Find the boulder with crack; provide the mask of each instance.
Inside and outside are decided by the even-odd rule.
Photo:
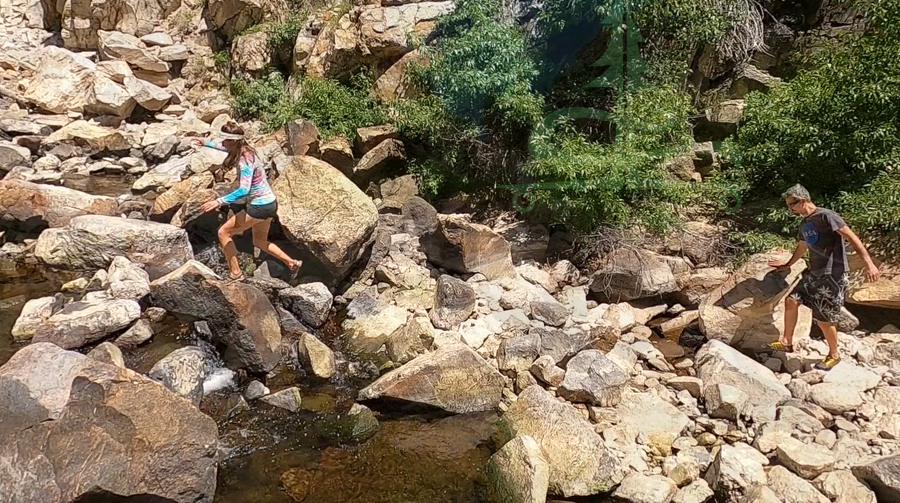
[[[245,367],[254,372],[268,372],[280,361],[282,335],[277,313],[265,294],[254,287],[243,283],[222,281],[210,270],[196,261],[190,262],[151,283],[151,294],[152,304],[189,320],[203,320],[207,322],[214,342],[225,346],[224,360],[231,366]]]
[[[216,486],[217,428],[215,422],[196,408],[159,384],[130,370],[98,362],[82,355],[44,343],[25,347],[0,369],[0,403],[8,396],[14,401],[4,407],[5,417],[0,426],[0,458],[6,461],[0,468],[0,494],[12,496],[15,502],[38,501],[56,503],[87,500],[99,494],[156,499],[181,503],[212,503]]]
[[[550,468],[548,493],[565,497],[591,495],[609,491],[621,480],[618,461],[606,447],[602,438],[594,431],[594,427],[569,404],[559,401],[538,385],[532,385],[523,391],[501,419],[494,437],[497,444],[502,445],[519,436],[527,435],[533,438],[540,447]]]
[[[489,280],[504,277],[513,278],[517,275],[512,263],[509,244],[498,234],[486,226],[470,222],[464,215],[438,215],[438,225],[435,231],[420,238],[421,245],[429,261],[458,273],[483,273]]]
[[[503,376],[485,360],[471,349],[462,344],[452,344],[441,347],[434,352],[417,357],[405,365],[386,374],[359,392],[359,400],[369,400],[386,397],[431,405],[455,413],[463,413],[492,410],[499,404],[504,383]]]

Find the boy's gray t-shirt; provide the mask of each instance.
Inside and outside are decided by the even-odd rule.
[[[798,241],[805,241],[809,250],[809,267],[811,275],[818,276],[829,274],[836,277],[840,276],[847,271],[847,260],[846,249],[843,237],[836,231],[846,225],[844,221],[838,214],[831,210],[823,208],[817,208],[814,212],[801,221],[800,230],[797,237]]]

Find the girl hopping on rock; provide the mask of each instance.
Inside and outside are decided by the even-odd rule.
[[[243,129],[234,122],[229,122],[222,127],[221,144],[194,138],[191,142],[197,146],[203,146],[227,152],[227,156],[223,164],[224,169],[235,168],[238,172],[239,186],[232,192],[220,198],[204,203],[200,208],[201,213],[212,211],[226,205],[232,208],[235,214],[218,229],[218,238],[226,259],[231,279],[238,280],[244,279],[237,258],[237,253],[232,236],[243,233],[248,229],[252,229],[253,246],[281,260],[295,276],[303,261],[293,259],[277,246],[268,241],[268,234],[272,220],[277,214],[277,200],[268,183],[264,165],[256,151],[245,141]],[[246,202],[242,203],[237,202],[246,197]]]

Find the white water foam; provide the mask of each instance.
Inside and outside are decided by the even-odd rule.
[[[233,386],[235,374],[232,370],[225,368],[218,368],[209,374],[203,384],[203,390],[205,396],[227,388]]]

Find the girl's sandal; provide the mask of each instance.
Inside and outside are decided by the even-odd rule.
[[[237,276],[232,276],[229,272],[228,277],[230,281],[243,281],[245,278],[243,273],[242,273]]]
[[[302,265],[302,260],[292,260],[292,262],[290,268],[289,267],[290,275],[291,279],[295,279]]]

